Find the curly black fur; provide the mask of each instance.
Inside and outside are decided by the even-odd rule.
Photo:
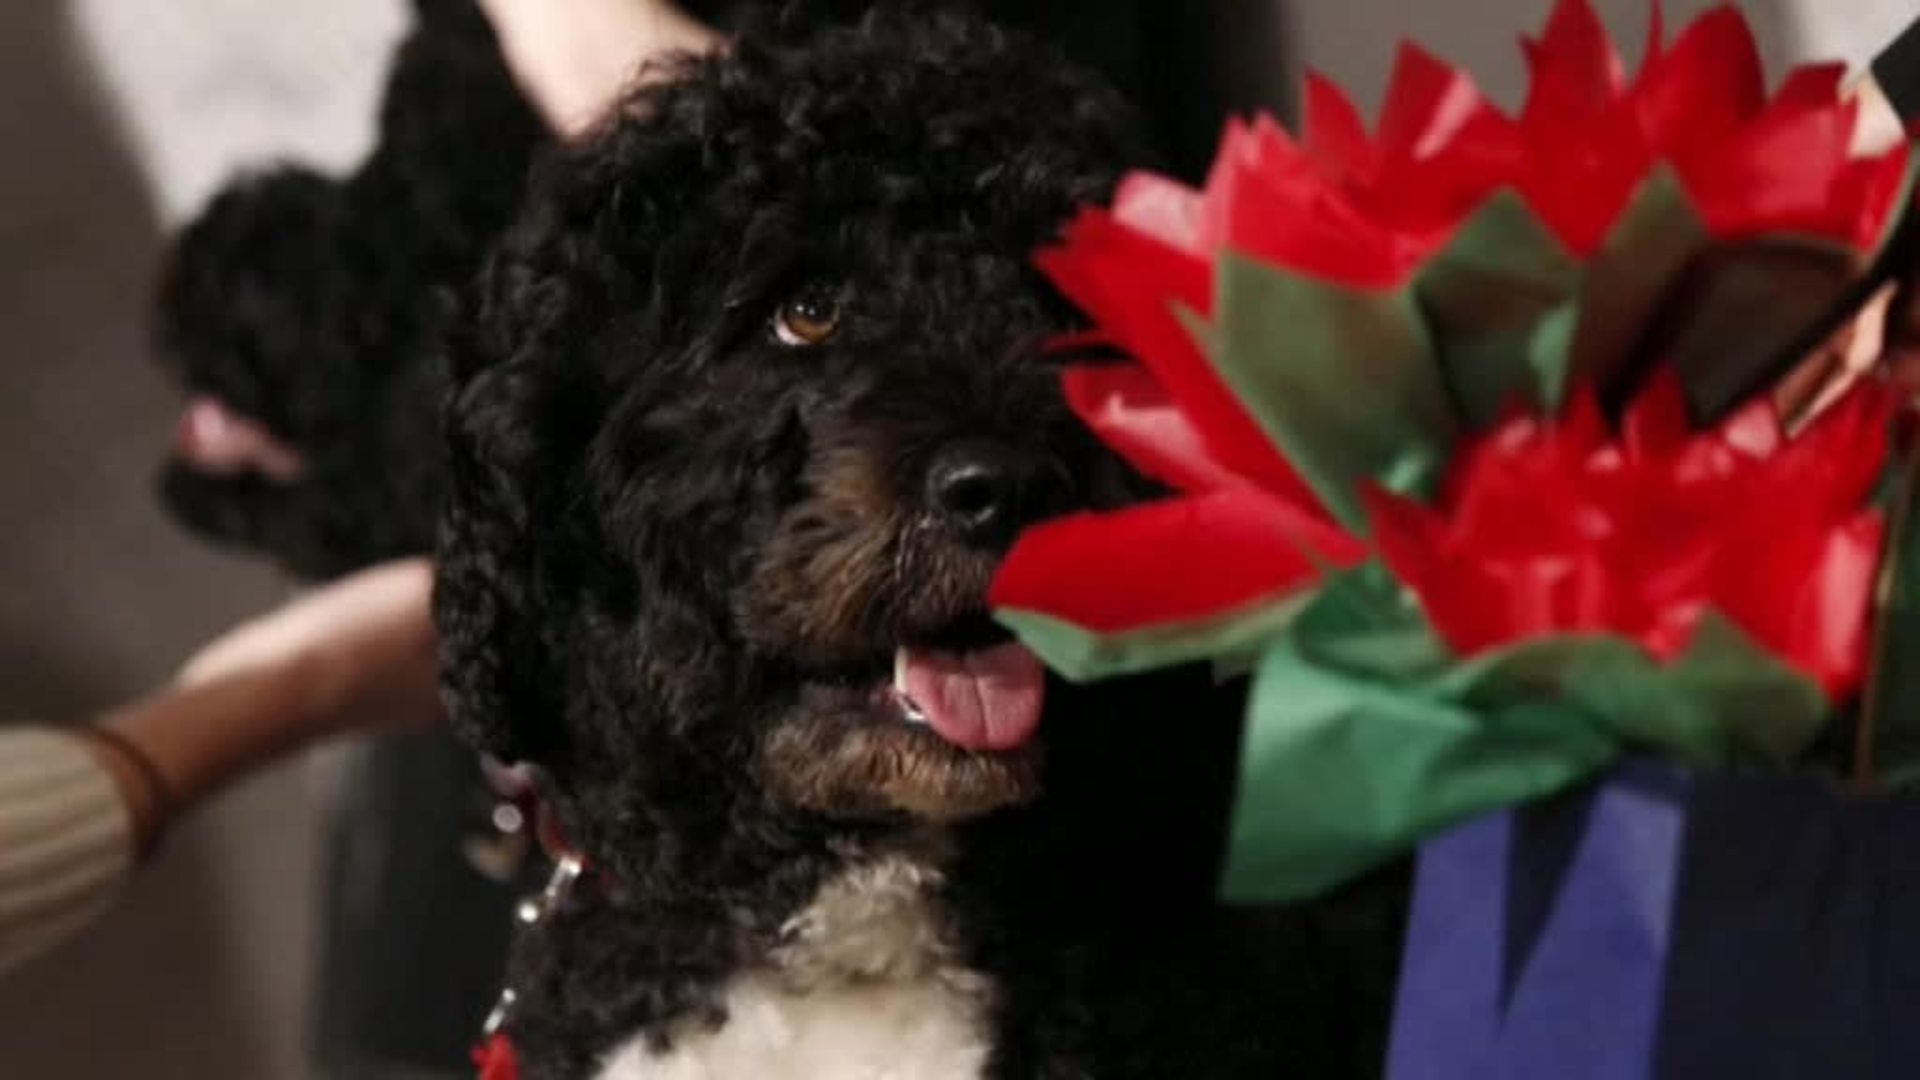
[[[1108,88],[1046,51],[964,19],[911,11],[815,34],[751,30],[729,57],[686,62],[673,81],[638,93],[593,144],[549,162],[525,217],[490,263],[452,342],[451,477],[438,600],[447,695],[457,726],[481,750],[542,765],[569,834],[599,869],[598,885],[521,950],[515,1032],[534,1080],[588,1077],[599,1054],[639,1031],[664,1044],[691,1020],[724,1021],[719,996],[727,977],[764,959],[785,921],[831,873],[937,830],[956,850],[947,897],[970,962],[998,981],[994,1077],[1344,1076],[1375,1071],[1392,931],[1324,934],[1308,912],[1228,913],[1212,899],[1237,737],[1234,696],[1191,672],[1097,688],[1050,687],[1045,760],[987,761],[874,719],[862,697],[898,644],[978,642],[982,590],[1005,537],[957,536],[929,503],[928,469],[954,448],[987,446],[1020,469],[1023,519],[1120,498],[1129,486],[1066,411],[1037,346],[1073,320],[1028,262],[1076,206],[1102,197],[1137,150],[1125,110]],[[768,320],[796,294],[842,307],[837,337],[813,349],[782,346]],[[1045,796],[1028,805],[1027,769],[1043,769]]]
[[[222,193],[180,238],[162,277],[156,331],[158,350],[191,392],[211,395],[260,422],[307,458],[308,473],[296,483],[277,483],[256,475],[209,475],[172,460],[162,476],[166,501],[187,524],[216,540],[264,550],[304,577],[328,577],[389,557],[430,551],[444,476],[436,420],[445,374],[431,361],[448,290],[465,284],[521,205],[530,163],[547,135],[514,83],[487,22],[471,0],[416,0],[417,25],[399,51],[386,88],[377,147],[355,174],[339,180],[288,165],[239,181]]]

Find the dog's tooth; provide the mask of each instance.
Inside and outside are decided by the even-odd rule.
[[[910,725],[927,726],[929,721],[921,707],[912,699],[908,692],[906,675],[908,666],[907,651],[899,648],[895,653],[893,688],[893,696],[902,719]]]

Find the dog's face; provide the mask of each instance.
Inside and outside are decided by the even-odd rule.
[[[756,687],[756,709],[720,721],[753,725],[753,768],[765,789],[797,807],[838,815],[906,813],[936,819],[970,816],[1028,798],[1035,790],[1044,677],[1039,663],[993,627],[983,601],[995,564],[1020,528],[1044,516],[1115,495],[1118,480],[1064,407],[1039,347],[1063,323],[1025,259],[1028,237],[993,235],[961,208],[944,223],[892,208],[851,203],[822,214],[753,214],[762,246],[743,263],[767,271],[762,282],[735,277],[694,303],[707,316],[695,336],[711,343],[687,370],[712,413],[644,379],[624,386],[589,455],[612,466],[595,495],[611,538],[637,564],[669,559],[716,576],[732,648],[729,679]],[[685,447],[687,461],[668,471],[638,455],[616,466],[631,446]],[[706,506],[681,505],[697,476]],[[699,536],[699,547],[677,551],[682,536]]]
[[[983,601],[995,564],[1021,528],[1044,516],[1120,499],[1127,480],[1067,411],[1041,347],[1074,320],[1029,262],[1076,206],[1102,197],[1132,148],[1123,112],[1108,91],[1048,55],[966,22],[888,17],[787,45],[748,37],[731,57],[689,65],[677,82],[634,99],[624,120],[549,176],[537,209],[490,272],[471,335],[458,346],[451,430],[455,476],[440,604],[455,717],[490,749],[547,765],[590,829],[726,832],[715,819],[837,822],[954,821],[1029,799],[1038,785],[1044,677],[1036,660],[992,628]]]

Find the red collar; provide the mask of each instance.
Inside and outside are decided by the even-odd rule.
[[[555,865],[553,875],[541,893],[524,901],[518,909],[517,916],[523,933],[544,922],[565,899],[585,870],[587,862],[567,841],[554,816],[529,786],[514,797],[533,824],[537,839]],[[510,1022],[516,995],[510,986],[504,990],[485,1026],[482,1041],[472,1052],[472,1060],[479,1071],[477,1080],[521,1080],[521,1065],[517,1049],[505,1029]]]
[[[495,1034],[473,1050],[472,1059],[479,1071],[477,1080],[520,1080],[521,1072],[517,1049],[506,1034]]]

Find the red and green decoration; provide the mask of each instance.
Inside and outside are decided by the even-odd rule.
[[[1254,676],[1226,896],[1247,901],[1291,900],[1333,887],[1457,820],[1564,790],[1628,753],[1654,751],[1703,766],[1791,762],[1860,687],[1868,653],[1896,396],[1869,382],[1792,436],[1766,401],[1705,426],[1690,419],[1726,380],[1725,359],[1785,349],[1874,262],[1896,227],[1912,183],[1907,148],[1863,160],[1849,156],[1855,118],[1836,67],[1798,70],[1769,99],[1750,30],[1732,8],[1706,14],[1668,45],[1657,17],[1644,68],[1631,79],[1586,0],[1561,0],[1542,38],[1526,43],[1533,87],[1517,117],[1485,101],[1465,74],[1407,46],[1374,131],[1331,83],[1310,79],[1301,138],[1264,119],[1232,125],[1203,191],[1144,174],[1125,181],[1110,208],[1087,210],[1039,263],[1130,362],[1073,366],[1063,377],[1071,406],[1109,445],[1173,494],[1127,510],[1065,519],[1030,532],[1006,561],[992,594],[999,617],[1065,676],[1091,680],[1200,660]],[[1781,267],[1826,267],[1811,283]],[[1617,423],[1596,402],[1615,396]]]

